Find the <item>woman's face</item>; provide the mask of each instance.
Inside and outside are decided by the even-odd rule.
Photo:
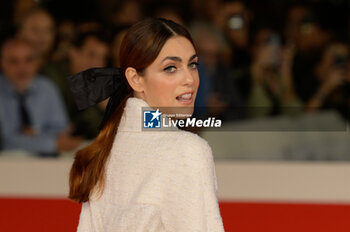
[[[197,68],[198,62],[198,58],[195,50],[191,42],[187,38],[180,36],[174,36],[167,41],[161,50],[158,56],[151,65],[145,69],[142,75],[143,92],[141,96],[150,106],[163,107],[185,107],[192,112],[186,112],[192,114],[195,100],[199,83],[199,77]]]

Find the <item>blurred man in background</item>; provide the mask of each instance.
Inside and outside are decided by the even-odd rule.
[[[44,70],[44,74],[49,77],[58,87],[61,93],[71,121],[73,124],[74,130],[72,134],[82,136],[86,139],[92,139],[98,134],[98,126],[102,119],[106,101],[97,106],[91,107],[83,111],[78,111],[73,98],[71,94],[69,86],[66,80],[68,76],[85,70],[90,68],[99,67],[105,67],[107,64],[107,60],[109,53],[109,40],[102,31],[91,31],[79,34],[68,52],[68,59],[63,61],[52,64]]]
[[[38,60],[33,49],[27,42],[17,39],[9,39],[3,44],[1,54],[1,68],[3,73],[0,77],[0,115],[2,146],[3,150],[23,150],[44,156],[56,156],[57,152],[73,150],[80,145],[82,139],[70,136],[68,129],[68,123],[62,102],[58,93],[54,85],[47,79],[37,75],[38,65]]]
[[[251,29],[251,24],[252,18],[251,11],[246,4],[246,2],[239,0],[222,0],[219,5],[219,10],[220,14],[216,14],[216,23],[226,36],[230,47],[230,68],[233,72],[240,96],[245,103],[248,99],[252,84],[250,79],[250,75],[251,53],[250,49]]]
[[[304,104],[307,104],[308,102],[313,96],[317,90],[318,82],[317,74],[315,72],[316,67],[319,62],[326,44],[330,41],[330,35],[322,28],[320,23],[314,12],[306,6],[301,6],[297,5],[292,7],[288,13],[287,24],[290,28],[288,33],[294,35],[289,37],[287,42],[294,44],[295,48],[295,55],[293,59],[292,72],[295,89],[296,93]]]
[[[47,63],[50,58],[54,45],[55,36],[56,36],[55,22],[53,18],[50,13],[45,10],[41,8],[33,8],[25,14],[19,23],[18,36],[22,39],[26,41],[33,47],[35,54],[39,59],[41,68]]]

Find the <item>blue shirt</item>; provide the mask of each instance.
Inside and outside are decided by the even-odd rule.
[[[68,127],[68,121],[66,113],[58,92],[54,84],[44,77],[38,76],[34,78],[26,92],[25,104],[31,121],[31,127],[35,132],[35,136],[24,135],[21,131],[21,121],[19,109],[19,103],[18,94],[10,82],[5,76],[0,74],[0,115],[1,145],[3,150],[11,150],[18,149],[25,150],[31,153],[40,154],[51,154],[57,152],[57,147],[56,142],[58,134],[60,133]]]

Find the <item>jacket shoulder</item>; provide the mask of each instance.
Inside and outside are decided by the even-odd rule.
[[[172,149],[176,150],[181,153],[181,156],[183,160],[183,162],[190,163],[195,163],[208,165],[212,163],[213,161],[212,149],[206,140],[202,138],[198,135],[191,132],[181,130],[181,131],[177,132],[177,143],[172,146],[177,146]]]
[[[194,133],[180,130],[179,133],[180,136],[179,137],[185,145],[189,145],[188,146],[193,148],[194,149],[202,149],[206,150],[211,148],[210,147],[207,141],[198,135]]]

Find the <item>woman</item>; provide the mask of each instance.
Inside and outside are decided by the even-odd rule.
[[[190,35],[183,27],[169,20],[149,18],[138,22],[129,29],[122,42],[120,54],[121,75],[124,81],[124,87],[119,87],[111,97],[106,113],[106,120],[98,136],[92,144],[77,153],[70,174],[70,199],[83,204],[78,228],[79,232],[97,231],[102,232],[116,231],[127,232],[166,231],[187,232],[224,231],[218,205],[216,193],[217,187],[213,160],[211,150],[206,141],[194,134],[176,129],[172,131],[142,131],[142,107],[186,107],[192,112],[199,82],[197,67],[198,58]]]

